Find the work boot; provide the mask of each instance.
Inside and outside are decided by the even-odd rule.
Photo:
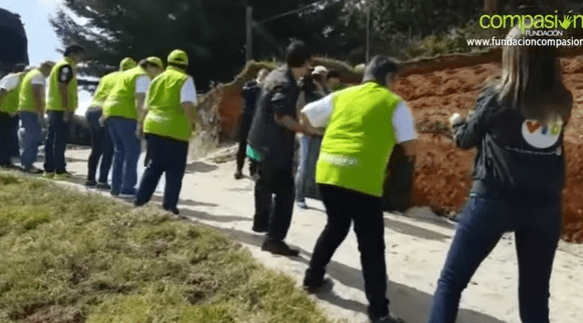
[[[111,190],[111,186],[106,183],[100,182],[99,181],[96,185],[96,188],[100,190]]]
[[[96,182],[95,180],[87,180],[85,184],[86,187],[95,187],[97,183]]]
[[[294,257],[299,255],[299,250],[291,249],[285,242],[272,239],[268,237],[263,243],[261,248],[263,251],[267,251],[276,254],[286,256],[290,256]]]
[[[243,178],[243,176],[242,171],[238,169],[238,171],[237,169],[234,175],[234,178],[238,180],[242,178]]]

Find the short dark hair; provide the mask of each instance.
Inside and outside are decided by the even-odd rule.
[[[296,40],[291,43],[288,47],[286,53],[286,62],[289,67],[301,67],[312,58],[312,53],[306,44],[302,41],[298,41]]]
[[[327,75],[327,79],[334,78],[341,78],[338,76],[340,76],[339,72],[335,70],[330,70]]]
[[[78,45],[70,45],[65,49],[64,56],[68,56],[83,52],[86,52],[84,48],[82,46]]]
[[[172,62],[168,62],[167,64],[168,66],[172,66],[176,67],[180,69],[186,70],[188,67],[189,66],[185,64],[181,64]]]
[[[363,82],[374,81],[383,85],[386,84],[386,79],[388,74],[394,74],[398,72],[398,64],[396,60],[390,57],[380,55],[376,55],[365,68],[363,78]]]
[[[15,64],[12,69],[12,73],[19,73],[24,71],[25,70],[27,65],[23,63],[17,63],[19,64]]]

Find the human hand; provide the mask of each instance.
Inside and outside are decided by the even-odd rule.
[[[142,139],[143,137],[143,125],[139,123],[138,122],[136,129],[136,136],[138,139]]]
[[[454,113],[449,119],[450,125],[452,126],[457,124],[462,123],[464,122],[464,118],[458,113]]]

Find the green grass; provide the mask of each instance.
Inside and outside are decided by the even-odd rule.
[[[297,288],[290,277],[267,269],[253,259],[248,251],[224,235],[210,228],[174,220],[164,213],[148,208],[133,209],[104,197],[67,190],[45,181],[26,178],[12,173],[0,172],[0,322],[89,322],[93,323],[246,322],[329,322],[308,296]]]

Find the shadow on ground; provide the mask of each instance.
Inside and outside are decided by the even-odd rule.
[[[206,173],[211,172],[217,169],[219,167],[218,166],[210,164],[200,161],[195,161],[186,165],[186,169],[185,172],[188,173],[196,173],[194,172],[201,173]]]
[[[391,303],[390,307],[394,313],[402,318],[409,323],[426,323],[434,296],[411,287],[389,280],[387,295]],[[361,270],[332,260],[327,267],[327,274],[335,281],[352,288],[364,291],[364,283]],[[351,299],[348,299],[336,293],[333,287],[332,290],[321,293],[315,296],[320,299],[345,309],[366,314],[368,305]],[[264,235],[254,234],[238,230],[213,227],[229,235],[233,238],[243,243],[260,247],[264,239]],[[491,316],[467,309],[460,309],[458,316],[458,322],[485,323],[503,323],[505,322]],[[295,246],[293,247],[300,250],[300,256],[292,259],[307,265],[312,253]],[[194,214],[193,219],[198,218]],[[360,266],[357,262],[356,266]]]

